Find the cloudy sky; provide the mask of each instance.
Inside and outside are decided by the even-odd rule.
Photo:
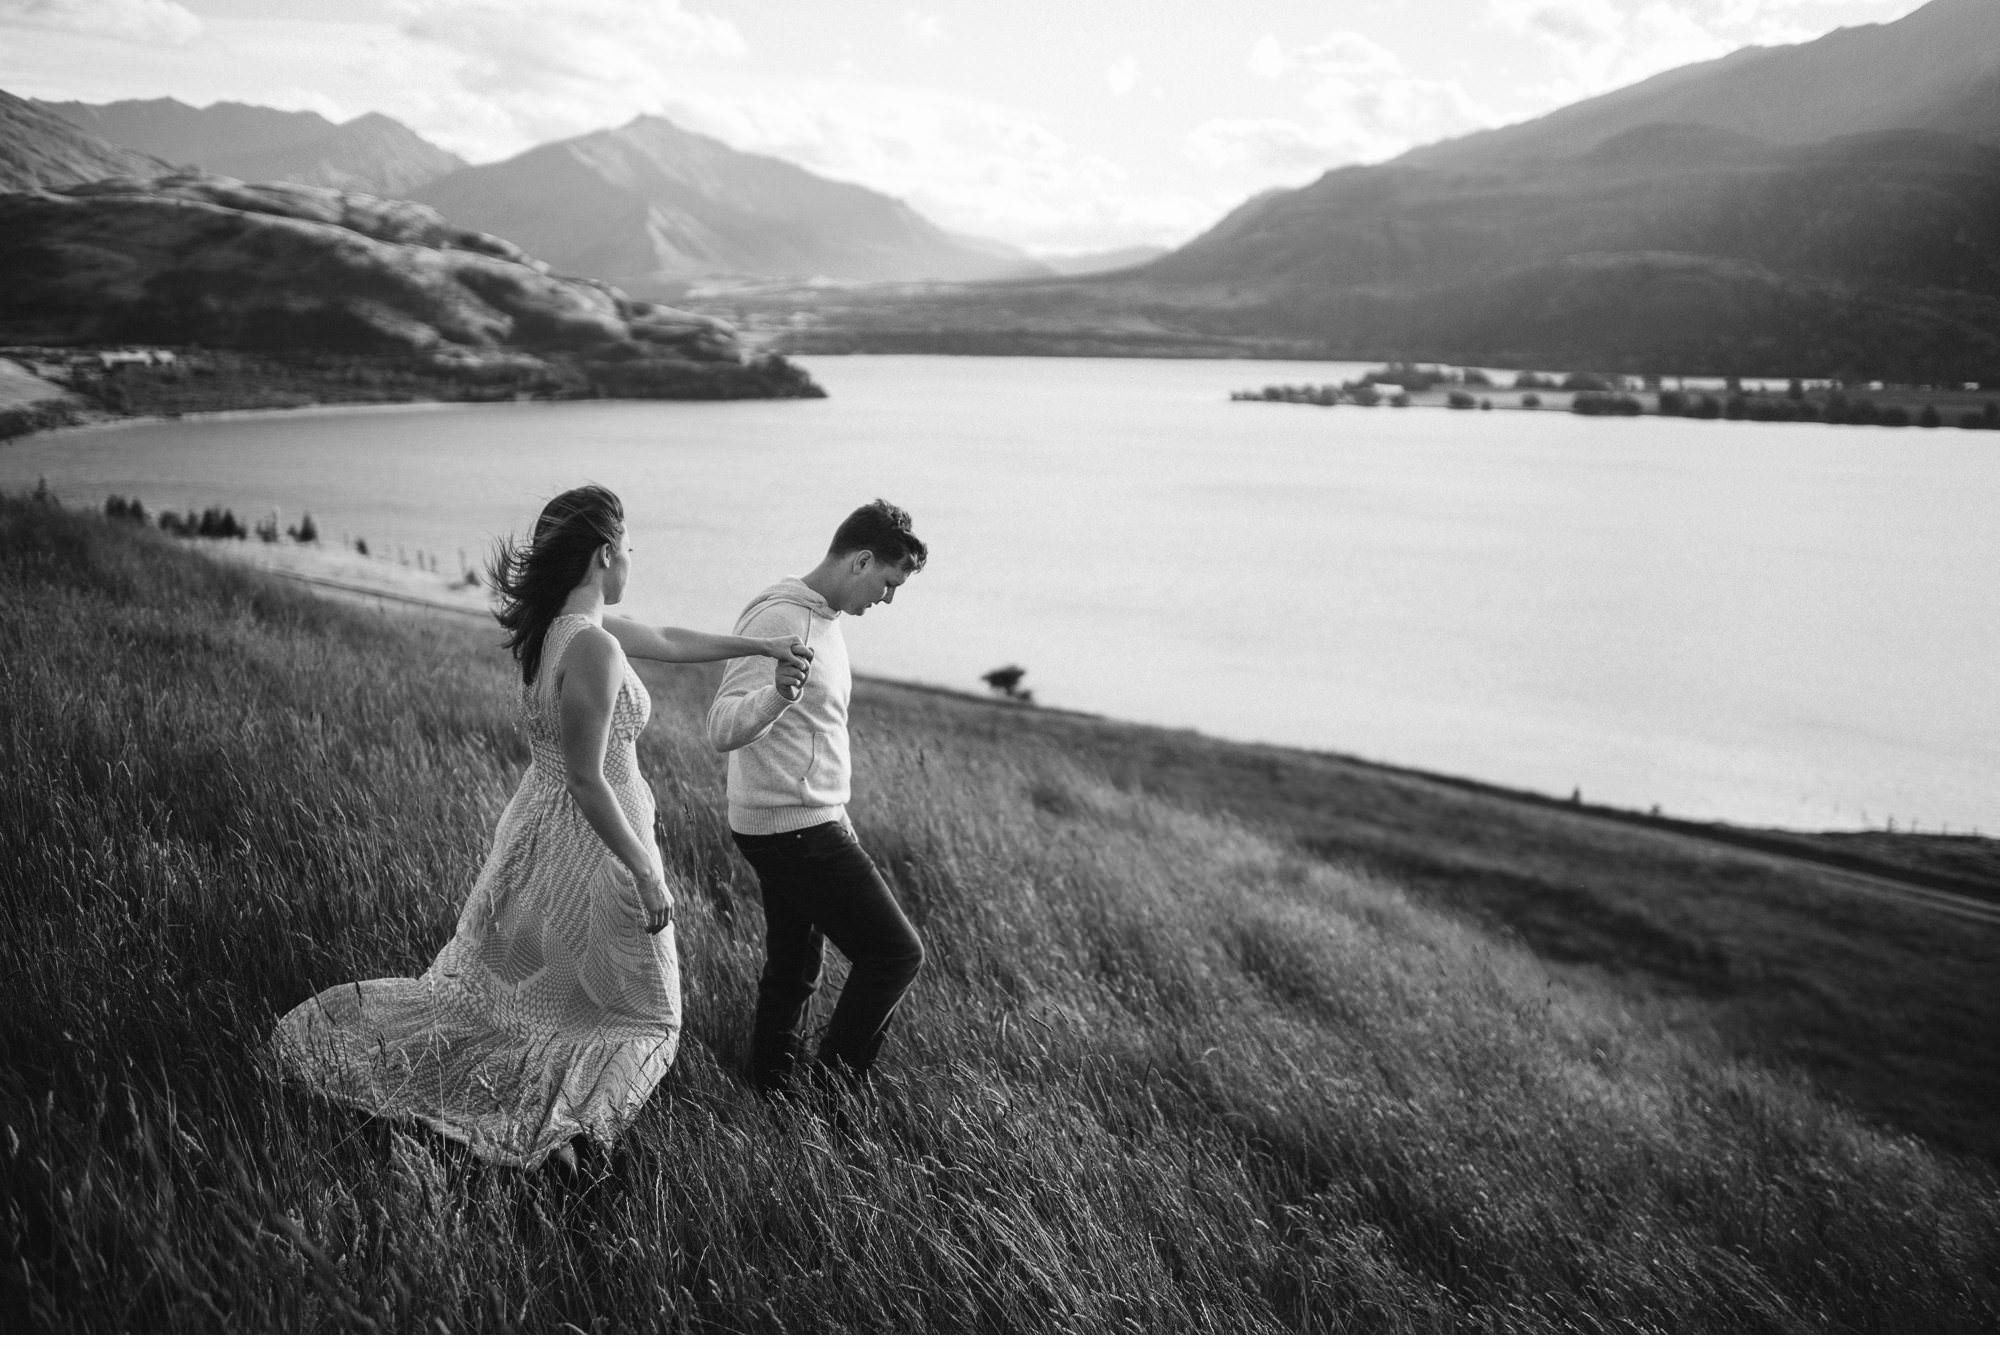
[[[1330,166],[1388,158],[1416,144],[1526,117],[1740,45],[1801,42],[1840,26],[1896,19],[1921,0],[0,0],[0,88],[25,97],[95,102],[168,95],[199,106],[223,99],[318,112],[339,120],[378,110],[477,163],[649,114],[903,197],[944,225],[1050,253],[1189,238],[1255,190],[1307,181]]]

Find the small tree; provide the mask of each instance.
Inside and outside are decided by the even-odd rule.
[[[1021,687],[1021,680],[1025,678],[1026,670],[1022,667],[1010,664],[987,672],[982,677],[996,695],[1022,702],[1031,702],[1033,697],[1031,691]]]

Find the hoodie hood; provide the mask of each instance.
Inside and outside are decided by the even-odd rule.
[[[840,615],[821,595],[798,577],[788,576],[758,593],[746,606],[739,617],[735,630],[741,631],[753,615],[768,607],[781,604],[795,605],[803,608],[815,624],[836,621]],[[800,639],[810,645],[811,637],[809,627]]]

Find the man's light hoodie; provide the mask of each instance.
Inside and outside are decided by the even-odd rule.
[[[798,577],[788,577],[753,597],[735,624],[734,633],[764,640],[788,636],[813,648],[815,657],[799,700],[790,702],[774,685],[774,661],[767,657],[741,657],[729,661],[707,719],[711,748],[728,754],[727,797],[730,828],[745,835],[789,832],[844,818],[851,790],[847,718],[852,679],[838,612]]]

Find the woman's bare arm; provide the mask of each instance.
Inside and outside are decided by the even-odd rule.
[[[766,656],[804,668],[810,659],[809,650],[788,639],[768,640],[721,634],[714,634],[673,627],[654,627],[621,617],[605,617],[602,628],[616,639],[628,657],[675,663],[703,663],[742,657]]]
[[[590,826],[637,881],[641,900],[647,910],[649,931],[658,931],[671,921],[672,901],[647,846],[626,818],[603,772],[615,703],[622,677],[616,641],[608,633],[592,628],[579,632],[565,649],[558,677],[559,725],[566,772],[566,787]]]

